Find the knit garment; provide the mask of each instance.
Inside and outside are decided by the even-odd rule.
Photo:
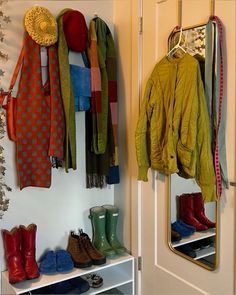
[[[110,141],[109,146],[113,147],[112,154],[110,161],[110,166],[109,173],[107,177],[107,183],[112,184],[119,183],[120,180],[119,175],[118,150],[117,131],[118,122],[117,105],[117,77],[116,56],[116,52],[113,37],[107,24],[101,19],[98,17],[94,19],[95,23],[97,39],[98,48],[100,53],[99,58],[99,62],[101,58],[105,63],[107,79],[108,87],[105,91],[108,91],[108,119],[110,115],[111,117],[111,123],[109,119],[108,120],[108,124],[112,124],[112,129],[111,134],[112,138],[108,139]],[[103,73],[102,75],[102,98],[103,96]],[[103,61],[100,65],[103,69]],[[111,128],[111,126],[108,125],[108,128]]]
[[[221,114],[219,114],[220,95],[220,91],[223,86],[221,83],[224,84],[221,80],[220,74],[221,68],[221,56],[224,62],[225,53],[224,55],[225,46],[224,41],[225,40],[220,40],[219,31],[219,26],[215,24],[211,19],[206,26],[206,53],[205,76],[205,82],[206,86],[205,88],[206,98],[210,120],[210,125],[212,148],[213,153],[215,152],[216,142],[216,133],[217,125],[219,121],[219,115],[221,116],[220,126],[219,126],[217,143],[219,146],[219,159],[221,179],[222,185],[224,189],[229,187],[228,179],[227,166],[226,156],[225,135],[225,121],[226,113],[225,109],[226,105],[226,97],[224,93],[222,100],[222,107]],[[220,42],[222,42],[222,46],[220,46]],[[224,31],[223,34],[223,39],[224,39]]]
[[[90,32],[89,36],[90,40],[90,49],[89,53],[90,65],[92,60],[98,60],[101,77],[101,112],[91,112],[90,114],[86,113],[86,161],[87,183],[87,187],[104,187],[106,183],[111,184],[120,183],[119,174],[117,140],[117,98],[116,65],[116,56],[114,43],[112,35],[108,27],[104,21],[97,17],[90,22]],[[97,50],[97,56],[92,55],[91,47],[92,41]],[[95,45],[95,39],[97,42]],[[96,51],[93,51],[94,55]]]
[[[66,127],[65,138],[65,153],[64,157],[65,161],[65,169],[67,173],[69,168],[76,169],[76,134],[75,113],[75,109],[73,92],[70,75],[69,59],[68,54],[68,48],[65,37],[63,27],[63,14],[71,9],[63,9],[60,13],[57,19],[58,25],[58,49],[59,69],[61,84],[61,93],[63,102],[65,118]]]
[[[90,63],[91,73],[91,109],[90,107],[91,112],[101,112],[101,76],[100,72],[98,59],[97,44],[97,39],[95,27],[95,23],[93,20],[90,22],[89,29],[89,46],[88,50],[87,50]]]
[[[58,67],[57,51],[55,45],[48,48],[49,75],[47,83],[43,86],[42,84],[41,71],[40,46],[31,39],[27,32],[25,33],[24,42],[24,54],[20,80],[17,96],[16,115],[16,132],[17,136],[16,145],[16,154],[17,170],[20,189],[28,186],[41,187],[50,187],[51,183],[51,167],[50,156],[53,157],[63,158],[64,126],[64,117],[60,89],[60,85]]]

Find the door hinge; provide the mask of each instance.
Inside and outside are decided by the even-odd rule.
[[[140,255],[138,258],[138,271],[141,271],[142,269],[142,258]]]
[[[143,17],[139,17],[139,34],[142,34],[143,30]]]

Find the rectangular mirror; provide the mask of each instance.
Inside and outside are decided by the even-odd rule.
[[[218,202],[204,202],[200,188],[194,179],[189,179],[183,178],[176,174],[172,174],[169,178],[169,209],[168,232],[168,243],[172,251],[177,254],[209,270],[215,270],[218,264],[218,238],[217,234],[218,214]],[[198,61],[204,88],[205,74],[205,61],[206,49],[209,50],[206,46],[206,24],[200,24],[195,26],[178,30],[173,30],[169,37],[168,42],[169,51],[167,55],[172,54],[174,58],[179,58],[183,56],[187,53],[194,57]]]

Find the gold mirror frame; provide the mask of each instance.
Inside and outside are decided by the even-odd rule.
[[[167,218],[167,243],[171,251],[180,256],[208,270],[213,271],[218,267],[219,261],[219,239],[218,235],[219,227],[219,214],[220,200],[215,201],[215,220],[216,224],[215,233],[215,242],[214,247],[215,249],[213,265],[212,267],[187,255],[179,251],[174,247],[173,248],[173,244],[171,241],[171,203],[172,199],[171,188],[171,175],[166,177],[168,177],[168,206],[167,211],[168,209]],[[169,35],[168,42],[168,50],[170,50],[174,45],[175,44],[170,42],[173,42],[172,38],[173,38],[175,34],[179,32],[179,30],[175,30]],[[200,28],[206,26],[206,23],[201,23],[193,26],[186,27],[182,28],[182,32],[187,31],[193,29]],[[181,11],[181,9],[178,10]],[[180,24],[182,23],[181,21]]]
[[[207,270],[212,271],[216,270],[219,264],[219,238],[218,234],[219,230],[219,224],[220,200],[215,201],[215,213],[216,221],[215,219],[216,224],[215,241],[215,247],[214,262],[214,266],[212,267],[209,266],[200,261],[196,260],[185,254],[177,250],[176,249],[172,244],[171,239],[171,175],[166,177],[168,178],[167,182],[168,190],[168,194],[167,199],[168,197],[167,206],[167,242],[168,246],[172,252],[202,267]]]

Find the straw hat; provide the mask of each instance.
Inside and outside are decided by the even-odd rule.
[[[25,28],[26,30],[29,34],[32,39],[38,44],[44,46],[49,46],[57,42],[58,36],[57,27],[57,23],[50,11],[43,7],[37,6],[35,6],[27,11],[25,15],[24,22]]]

